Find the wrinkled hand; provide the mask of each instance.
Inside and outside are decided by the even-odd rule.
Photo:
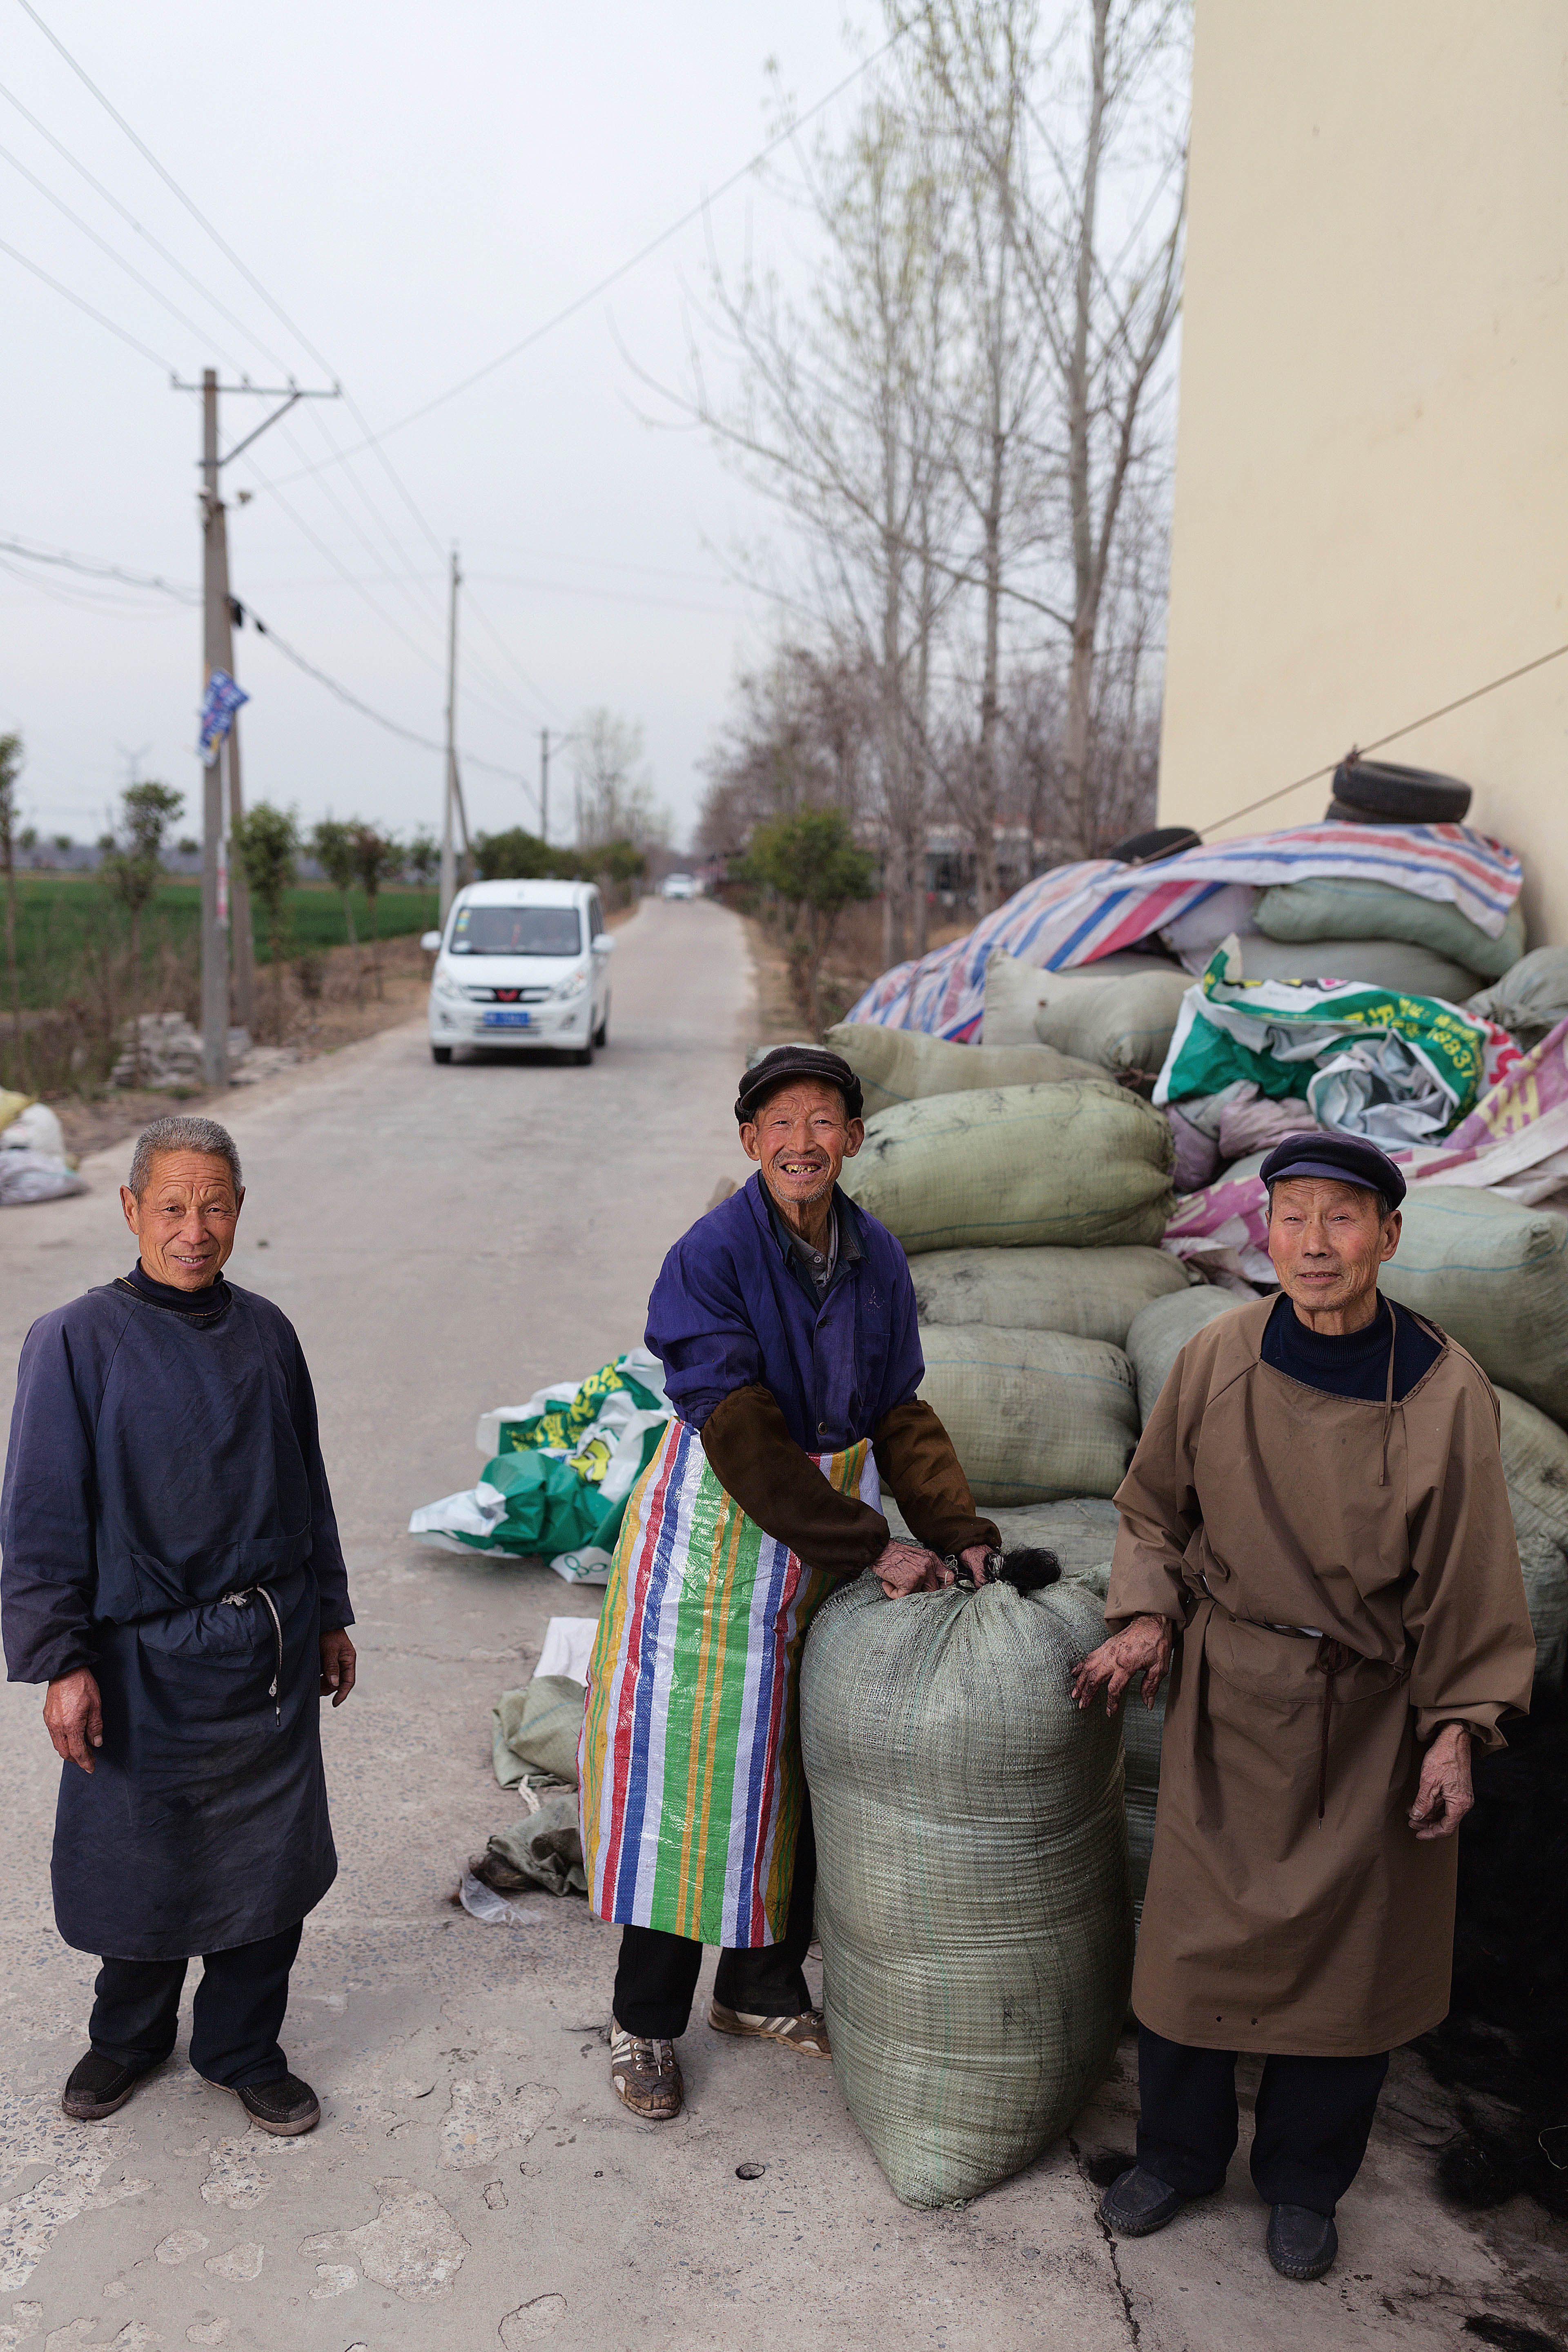
[[[1423,1762],[1415,1801],[1407,1819],[1418,1840],[1426,1843],[1451,1835],[1474,1804],[1469,1735],[1462,1724],[1446,1724],[1431,1740]]]
[[[1162,1615],[1147,1613],[1134,1617],[1125,1628],[1094,1650],[1074,1671],[1068,1687],[1080,1710],[1089,1706],[1098,1688],[1105,1686],[1107,1716],[1114,1714],[1129,1684],[1142,1675],[1144,1705],[1152,1709],[1173,1654],[1174,1634],[1173,1621]]]
[[[63,1759],[72,1761],[90,1776],[94,1769],[89,1749],[102,1746],[103,1727],[100,1692],[91,1670],[83,1667],[48,1683],[42,1713],[55,1749]]]
[[[985,1543],[964,1548],[957,1556],[977,1588],[986,1581],[986,1562],[990,1556],[990,1548]]]
[[[356,1652],[347,1632],[342,1629],[322,1633],[320,1637],[321,1677],[320,1690],[322,1696],[331,1696],[334,1707],[342,1705],[354,1686],[356,1676]]]
[[[887,1598],[893,1599],[942,1589],[953,1582],[952,1572],[938,1556],[921,1546],[893,1539],[871,1567]]]

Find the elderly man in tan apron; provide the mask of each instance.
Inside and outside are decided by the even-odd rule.
[[[1471,1805],[1470,1748],[1500,1748],[1500,1719],[1529,1704],[1535,1652],[1500,1455],[1498,1406],[1484,1373],[1445,1333],[1380,1296],[1377,1271],[1396,1251],[1405,1179],[1381,1150],[1361,1139],[1317,1133],[1288,1139],[1268,1156],[1269,1249],[1282,1293],[1215,1319],[1177,1357],[1116,1499],[1121,1517],[1105,1615],[1112,1633],[1074,1676],[1080,1706],[1103,1687],[1110,1708],[1135,1679],[1151,1705],[1172,1662],[1154,1843],[1132,1992],[1141,2033],[1138,2162],[1109,2189],[1100,2210],[1118,2233],[1145,2236],[1222,2183],[1237,2138],[1235,2056],[1264,2053],[1250,2170],[1270,2214],[1266,2242],[1274,2268],[1293,2280],[1323,2276],[1338,2252],[1333,2212],[1361,2167],[1391,2048],[1436,2026],[1448,2010],[1458,1823]]]

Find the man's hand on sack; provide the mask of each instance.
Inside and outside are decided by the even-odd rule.
[[[1415,1801],[1408,1814],[1409,1824],[1421,1843],[1450,1836],[1474,1804],[1469,1734],[1464,1724],[1445,1724],[1431,1740],[1423,1761]]]
[[[48,1682],[43,1709],[44,1721],[57,1753],[90,1775],[94,1769],[89,1750],[102,1746],[103,1727],[100,1693],[91,1670],[81,1668]]]
[[[919,1545],[893,1538],[872,1566],[872,1571],[881,1585],[886,1597],[892,1599],[940,1590],[953,1583],[953,1572],[944,1560],[931,1551]]]
[[[346,1631],[340,1629],[322,1633],[320,1637],[321,1678],[320,1690],[321,1696],[331,1696],[334,1708],[342,1705],[354,1686],[356,1676],[356,1651]]]
[[[1105,1686],[1107,1715],[1114,1714],[1128,1685],[1142,1675],[1144,1705],[1152,1709],[1173,1654],[1174,1632],[1173,1621],[1163,1615],[1146,1613],[1136,1616],[1123,1629],[1095,1649],[1073,1672],[1068,1690],[1081,1710],[1089,1706],[1099,1687]]]

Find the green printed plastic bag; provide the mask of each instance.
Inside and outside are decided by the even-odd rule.
[[[568,1582],[605,1583],[626,1500],[671,1416],[658,1360],[644,1349],[635,1349],[579,1383],[558,1383],[539,1391],[522,1406],[495,1409],[479,1419],[477,1443],[489,1457],[478,1486],[414,1511],[408,1532],[440,1549],[544,1559]]]
[[[1432,1140],[1471,1110],[1482,1088],[1488,1033],[1481,1024],[1442,1000],[1335,980],[1246,982],[1241,976],[1245,950],[1233,937],[1217,950],[1197,986],[1188,991],[1153,1095],[1157,1106],[1217,1093],[1237,1079],[1249,1079],[1269,1097],[1303,1097],[1318,1124],[1334,1131],[1364,1135],[1386,1149]]]

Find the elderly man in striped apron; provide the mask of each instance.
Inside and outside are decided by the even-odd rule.
[[[901,1245],[837,1187],[841,1165],[863,1142],[861,1087],[842,1057],[815,1047],[777,1047],[744,1076],[736,1108],[742,1143],[759,1173],[693,1227],[667,1257],[650,1300],[647,1335],[678,1415],[629,1501],[592,1660],[581,1759],[583,1841],[593,1910],[623,1927],[612,2021],[611,2084],[634,2114],[661,2122],[679,2115],[684,2088],[673,2045],[688,2025],[705,1943],[721,1946],[709,2021],[716,2030],[826,2057],[828,2036],[802,1970],[812,1933],[815,1852],[795,1719],[798,1660],[811,1617],[836,1580],[871,1569],[891,1599],[951,1582],[955,1555],[979,1580],[999,1533],[977,1515],[950,1438],[917,1391],[923,1373],[912,1285]],[[884,1486],[895,1496],[918,1541],[895,1541],[878,1506]]]

